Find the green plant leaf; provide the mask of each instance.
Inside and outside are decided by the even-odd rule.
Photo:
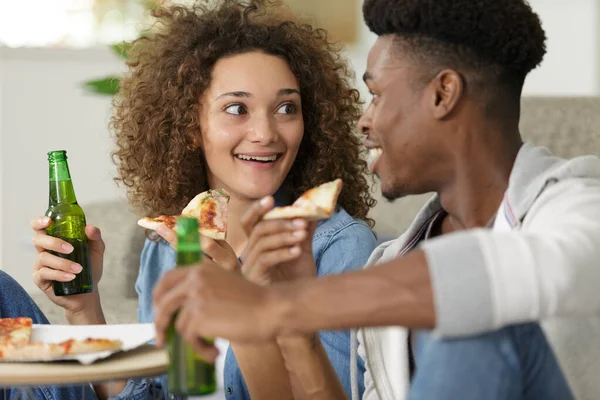
[[[157,2],[152,0],[148,0],[145,2],[145,6],[149,9],[152,10],[156,9],[160,7],[160,4]]]
[[[122,58],[127,60],[129,52],[132,48],[132,44],[128,42],[119,42],[121,43],[114,44],[109,47],[113,50],[113,52]]]
[[[84,82],[83,85],[86,90],[93,93],[104,95],[114,95],[118,93],[120,88],[120,78],[112,76],[97,80],[92,80]]]

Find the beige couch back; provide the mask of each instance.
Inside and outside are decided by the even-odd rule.
[[[538,145],[546,146],[557,155],[568,158],[585,154],[594,154],[600,156],[600,98],[525,98],[522,102],[521,132],[525,140],[529,140]],[[373,193],[378,200],[378,204],[369,215],[377,221],[375,229],[381,236],[394,237],[402,233],[408,226],[425,201],[431,195],[413,196],[390,203],[381,197],[378,185]]]

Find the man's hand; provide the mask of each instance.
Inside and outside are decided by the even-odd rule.
[[[317,222],[308,222],[302,219],[284,220],[273,220],[263,221],[262,217],[273,207],[274,201],[272,197],[267,197],[253,204],[241,219],[241,223],[249,238],[246,252],[242,255],[242,273],[247,279],[263,285],[275,282],[286,281],[316,276],[316,268],[312,252],[312,239]]]
[[[166,330],[176,313],[175,327],[185,341],[191,345],[197,353],[208,361],[214,361],[218,354],[217,349],[202,338],[222,337],[232,341],[243,342],[259,342],[274,339],[277,333],[275,324],[281,302],[269,288],[263,288],[234,273],[225,270],[206,258],[200,265],[192,267],[177,268],[166,273],[154,289],[153,298],[155,309],[155,321],[158,345],[164,344]]]

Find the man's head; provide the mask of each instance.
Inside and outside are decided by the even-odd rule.
[[[440,189],[449,159],[456,154],[455,147],[467,145],[467,141],[474,140],[469,129],[470,122],[484,120],[489,125],[514,127],[518,125],[521,91],[526,75],[541,62],[545,53],[545,35],[538,17],[524,0],[365,0],[363,11],[366,23],[379,37],[369,54],[367,69],[364,78],[374,98],[360,121],[361,131],[368,135],[366,145],[373,149],[370,154],[374,160],[371,167],[381,179],[383,195],[389,199]]]

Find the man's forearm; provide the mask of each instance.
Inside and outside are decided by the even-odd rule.
[[[285,399],[294,399],[290,383],[290,379],[283,360],[281,352],[278,346],[275,342],[268,342],[259,345],[231,343],[232,348],[248,389],[251,398],[256,400]]]
[[[373,268],[320,279],[294,282],[273,286],[274,307],[277,311],[273,313],[277,335],[316,332],[320,330],[340,330],[358,327],[399,325],[411,328],[430,329],[434,328],[436,319],[431,283],[424,253],[418,249],[403,257]]]
[[[299,335],[281,337],[277,339],[289,376],[295,400],[347,400],[346,396],[340,382],[316,333],[309,336]]]

